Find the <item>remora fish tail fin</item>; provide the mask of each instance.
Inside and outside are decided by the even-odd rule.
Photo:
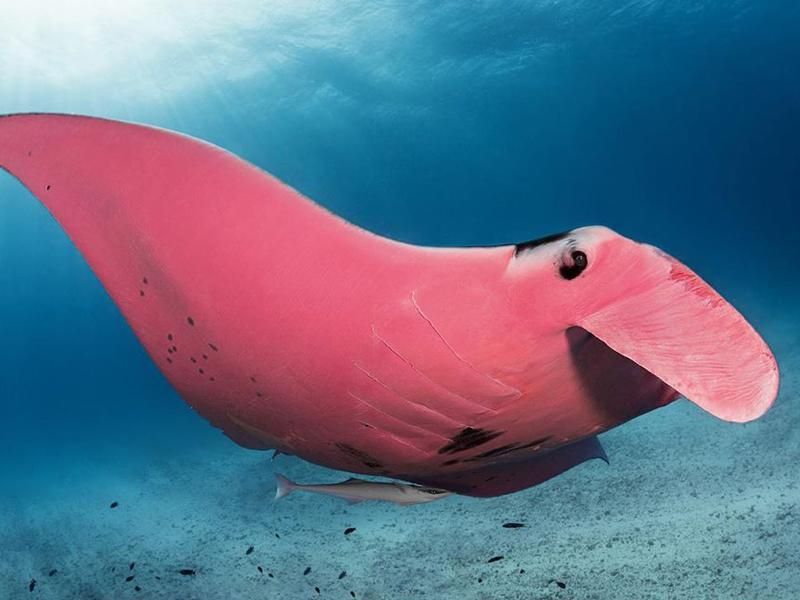
[[[275,476],[277,488],[276,490],[275,501],[291,493],[296,486],[296,484],[284,476],[276,473]]]

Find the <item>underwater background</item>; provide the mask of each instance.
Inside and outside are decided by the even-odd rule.
[[[0,598],[353,598],[502,599],[577,598],[800,598],[800,378],[800,233],[800,3],[792,0],[548,0],[479,2],[345,1],[121,1],[105,7],[88,0],[67,3],[3,0],[0,12],[0,113],[47,111],[88,114],[158,125],[211,141],[264,168],[334,212],[374,232],[421,245],[484,245],[517,242],[585,225],[606,225],[629,237],[658,246],[690,266],[741,311],[769,343],[782,370],[781,393],[770,413],[750,424],[723,423],[682,399],[600,436],[611,462],[590,461],[533,489],[494,499],[453,498],[408,508],[301,494],[274,503],[274,471],[304,482],[340,481],[345,475],[289,457],[240,449],[190,410],[161,376],[88,266],[48,212],[11,176],[0,171]]]

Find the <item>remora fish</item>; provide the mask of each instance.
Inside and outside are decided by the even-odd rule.
[[[388,501],[400,505],[410,505],[431,502],[452,495],[449,491],[435,488],[392,482],[375,482],[352,478],[343,482],[331,484],[303,485],[291,481],[283,475],[276,474],[277,489],[275,499],[279,499],[294,491],[302,491],[330,495],[344,499],[351,503],[356,503],[368,500],[375,500]]]

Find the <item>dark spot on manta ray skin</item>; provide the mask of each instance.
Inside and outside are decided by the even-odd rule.
[[[496,477],[498,476],[490,476],[485,479],[484,482],[490,482],[498,478]]]
[[[47,192],[48,191],[51,190],[51,185],[48,184],[46,187]]]
[[[167,336],[167,338],[170,342],[171,341],[173,340],[173,336],[170,332]]]
[[[250,376],[250,378],[251,382],[256,383],[257,381],[255,376]]]
[[[515,257],[524,252],[531,249],[566,238],[572,231],[566,231],[564,232],[556,233],[532,240],[515,244],[515,250],[514,255]]]
[[[208,355],[204,354],[202,354],[202,358],[205,360],[208,360]]]
[[[147,285],[148,283],[148,279],[147,277],[143,277],[142,282],[143,284]]]
[[[208,345],[213,351],[218,352],[218,347],[213,344],[209,342]]]
[[[194,326],[195,323],[193,318],[191,316],[187,316],[187,322],[190,326]]]
[[[213,381],[211,382],[215,381],[215,379],[212,375],[210,378],[209,376],[209,381]]]
[[[29,150],[27,153],[27,157],[28,155],[29,157],[32,156],[32,151]]]
[[[166,360],[171,364],[173,362],[171,358],[169,357],[167,357]]]
[[[528,448],[540,445],[551,438],[552,436],[538,439],[524,444],[516,443],[504,445],[484,452],[469,458],[464,459],[465,462],[472,462],[487,458],[490,458],[500,456]]]
[[[203,368],[199,368],[198,370],[200,374],[204,374],[204,370]]]
[[[190,357],[190,359],[192,363],[196,363],[197,361],[194,357]]]
[[[588,265],[588,260],[585,253],[579,250],[575,250],[570,255],[573,262],[573,265],[563,265],[559,268],[559,272],[562,278],[569,280],[575,279],[577,277],[585,270]]]
[[[452,438],[450,442],[438,450],[438,454],[450,454],[460,452],[486,443],[505,433],[501,431],[492,431],[478,428],[466,427]]]
[[[168,348],[168,354],[172,354],[173,352],[172,348]]]
[[[383,465],[373,457],[367,453],[344,443],[337,442],[335,445],[339,450],[358,460],[367,467],[372,468],[381,468]]]
[[[139,292],[141,297],[144,297],[145,296],[145,292],[144,291],[140,289]]]
[[[263,395],[262,392],[258,391],[257,393],[256,391],[256,396],[260,398],[264,396]]]

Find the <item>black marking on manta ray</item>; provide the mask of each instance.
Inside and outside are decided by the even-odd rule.
[[[442,466],[450,466],[458,463],[461,462],[460,459],[449,459],[451,460],[444,461],[442,464]]]
[[[532,240],[515,244],[515,250],[514,255],[515,257],[524,252],[543,245],[564,239],[571,234],[571,231],[566,231],[564,232],[556,233]]]
[[[187,316],[187,322],[190,326],[194,326],[195,323],[193,318],[191,316]]]
[[[214,345],[215,344],[209,342],[208,345],[213,351],[218,352],[218,347]]]
[[[335,445],[339,450],[358,460],[367,467],[372,468],[382,468],[383,466],[379,461],[367,453],[344,443],[337,442]]]
[[[140,296],[143,297],[145,296],[145,292],[144,291],[140,289],[139,292]]]
[[[547,437],[542,438],[526,443],[513,443],[498,447],[484,452],[469,458],[464,459],[464,462],[471,462],[487,458],[502,456],[514,452],[539,445],[550,439],[551,435]]]
[[[170,342],[171,341],[173,340],[173,336],[170,332],[167,336],[167,338]]]
[[[46,187],[46,190],[49,191],[51,190],[51,185],[48,184]]]
[[[142,282],[143,284],[147,285],[148,283],[148,279],[147,277],[143,277]]]
[[[478,428],[466,427],[453,437],[450,442],[438,450],[438,454],[450,454],[459,452],[473,448],[488,442],[505,433],[501,431],[492,431]]]

